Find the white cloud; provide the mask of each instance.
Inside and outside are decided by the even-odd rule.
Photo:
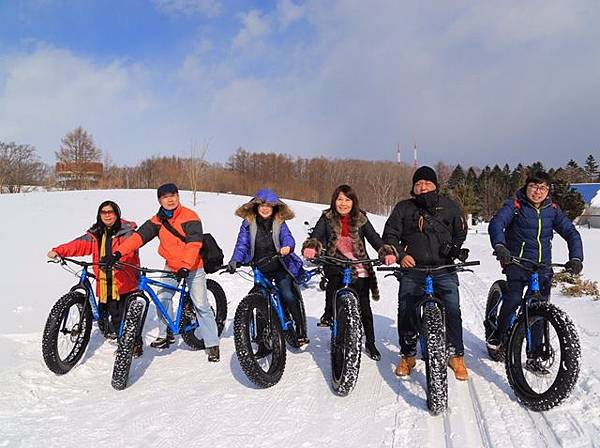
[[[247,13],[240,15],[242,27],[238,33],[234,38],[232,44],[232,48],[239,50],[246,48],[260,46],[264,44],[263,39],[272,33],[271,19],[258,10],[252,10]]]
[[[153,0],[154,3],[157,9],[166,13],[176,15],[180,14],[189,16],[197,14],[201,14],[210,17],[216,17],[222,12],[222,3],[218,0]]]
[[[303,18],[305,14],[304,6],[295,4],[292,0],[279,0],[277,4],[276,11],[278,21],[282,28],[286,28],[291,24]]]

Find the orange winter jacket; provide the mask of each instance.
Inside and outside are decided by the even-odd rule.
[[[55,252],[62,257],[68,257],[92,255],[92,262],[99,263],[101,250],[98,236],[94,233],[90,229],[82,236],[70,242],[58,246],[52,249]],[[136,289],[138,284],[139,271],[126,266],[121,269],[116,269],[112,271],[119,294],[125,294]],[[136,224],[133,222],[121,220],[121,228],[112,238],[111,246],[113,251],[119,251],[124,242],[135,234]],[[132,251],[127,257],[123,257],[121,261],[137,266],[140,265],[138,251]],[[101,303],[106,303],[106,292],[102,295],[101,286],[101,281],[96,281],[96,293]],[[98,266],[94,265],[93,270],[96,278],[100,279],[102,275]],[[116,301],[120,297],[114,297]]]
[[[175,272],[182,268],[192,271],[203,267],[203,262],[200,255],[203,233],[201,221],[196,212],[180,204],[174,211],[172,218],[168,219],[172,227],[185,237],[185,243],[162,225],[161,219],[167,219],[161,212],[154,216],[143,224],[125,243],[120,246],[119,251],[123,256],[139,248],[157,236],[160,241],[158,252],[166,261],[167,267]]]

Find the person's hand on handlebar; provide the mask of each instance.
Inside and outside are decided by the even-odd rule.
[[[118,262],[122,255],[119,251],[117,251],[112,254],[107,255],[103,256],[100,260],[100,263],[104,263],[106,267],[107,268],[111,268]]]
[[[279,252],[282,256],[285,256],[289,254],[291,250],[292,249],[288,246],[284,246],[286,247],[282,247]]]
[[[400,263],[401,267],[406,268],[412,268],[416,266],[416,263],[413,257],[409,255],[405,255],[402,259]]]
[[[52,250],[51,250],[47,253],[47,257],[54,260],[60,255]]]
[[[227,266],[226,271],[231,274],[235,273],[237,268],[237,262],[234,260],[232,260],[228,262]]]
[[[576,258],[571,258],[565,265],[565,269],[569,272],[573,274],[577,275],[581,273],[583,269],[583,266],[582,261]]]
[[[383,261],[384,264],[388,266],[393,264],[396,263],[396,256],[394,255],[385,255]]]
[[[494,253],[496,256],[496,258],[503,266],[509,264],[512,260],[512,255],[510,251],[502,244],[497,244],[494,248]]]
[[[302,253],[303,257],[306,259],[313,259],[317,256],[317,252],[316,249],[312,248],[305,248]]]

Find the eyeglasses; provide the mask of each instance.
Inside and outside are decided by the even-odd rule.
[[[115,212],[112,210],[102,210],[101,209],[100,214],[104,216],[108,216],[115,215]]]
[[[541,184],[534,184],[532,183],[528,185],[528,189],[532,190],[533,191],[538,191],[544,193],[548,192],[549,191],[549,187],[547,185]]]

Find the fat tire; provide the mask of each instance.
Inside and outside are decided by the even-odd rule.
[[[59,299],[52,308],[47,319],[42,339],[42,352],[44,361],[47,367],[53,372],[58,375],[65,374],[70,371],[83,355],[89,342],[93,319],[90,305],[86,306],[86,296],[80,292],[73,291],[66,294]],[[72,350],[68,353],[66,357],[61,358],[58,347],[58,338],[65,316],[74,305],[80,313],[80,321],[77,338]]]
[[[447,355],[446,350],[446,343],[444,323],[442,311],[438,305],[428,304],[423,307],[422,329],[425,347],[427,355],[425,360],[427,385],[427,406],[432,414],[437,415],[445,411],[448,405]]]
[[[200,350],[205,349],[205,345],[204,341],[200,336],[199,327],[187,332],[183,330],[196,319],[196,314],[194,305],[189,295],[184,298],[184,302],[181,321],[180,320],[179,332],[184,342],[193,350]],[[218,336],[221,336],[227,316],[227,302],[225,293],[219,283],[211,279],[207,279],[207,289],[214,297],[215,304],[211,306],[215,315],[215,319],[217,327]]]
[[[336,315],[337,321],[337,338],[334,334],[332,326],[330,349],[331,362],[332,387],[336,394],[342,396],[347,396],[354,388],[357,382],[359,374],[361,358],[362,330],[362,325],[359,308],[358,299],[354,294],[348,292],[340,295],[336,300],[337,311]]]
[[[524,376],[521,360],[523,345],[523,340],[526,336],[526,330],[525,315],[521,314],[512,329],[508,343],[505,364],[508,381],[519,401],[529,408],[535,411],[546,411],[558,405],[570,395],[578,379],[580,368],[580,361],[581,349],[578,334],[575,326],[567,314],[556,306],[550,303],[537,303],[529,307],[528,313],[530,317],[541,317],[547,320],[553,327],[559,340],[560,348],[560,354],[559,371],[552,385],[544,393],[537,393],[530,388]]]
[[[242,299],[237,307],[234,319],[234,339],[236,354],[242,370],[251,382],[260,388],[268,388],[278,383],[284,372],[286,361],[286,354],[285,339],[276,314],[271,310],[271,319],[272,327],[270,331],[272,348],[272,362],[267,371],[263,370],[256,358],[253,350],[249,324],[255,312],[266,319],[268,315],[268,309],[265,296],[260,293],[251,293]]]
[[[484,324],[485,334],[485,341],[488,340],[497,324],[500,308],[500,303],[502,300],[502,296],[506,294],[508,290],[508,288],[506,280],[497,280],[492,285],[489,290],[486,303]],[[486,346],[488,354],[493,361],[504,361],[503,352],[492,350]]]
[[[139,332],[145,305],[143,301],[133,298],[130,303],[126,311],[123,324],[123,331],[122,335],[119,339],[118,346],[115,357],[111,383],[112,387],[117,390],[121,390],[125,389],[128,383],[130,369],[132,360],[133,350],[137,335]]]

